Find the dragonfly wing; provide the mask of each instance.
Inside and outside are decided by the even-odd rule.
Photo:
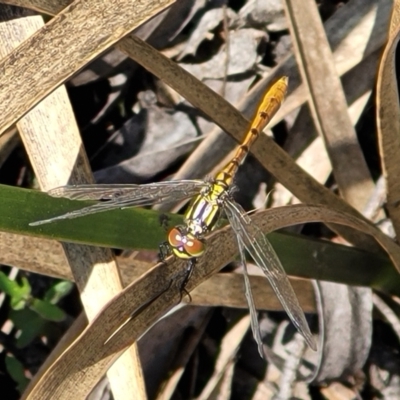
[[[108,184],[90,185],[63,186],[52,189],[47,192],[51,197],[64,197],[73,200],[98,200],[99,202],[93,205],[69,212],[65,214],[48,219],[34,222],[29,225],[34,226],[50,223],[59,220],[70,219],[115,209],[138,206],[144,206],[151,205],[163,202],[171,202],[193,197],[198,194],[200,190],[208,185],[208,183],[200,180],[181,180],[179,181],[170,181],[140,185],[112,185]]]
[[[182,193],[189,197],[194,195],[208,183],[200,180],[180,180],[178,181],[168,181],[146,184],[95,184],[73,185],[62,186],[51,189],[46,192],[53,197],[64,197],[73,200],[102,200],[117,201],[127,199],[131,199],[134,203],[135,199],[152,198],[156,199],[161,197],[170,196],[176,193]]]
[[[243,273],[245,285],[245,293],[249,308],[250,315],[251,319],[251,326],[254,338],[257,344],[258,350],[261,357],[265,358],[263,350],[263,344],[262,342],[257,312],[252,293],[251,288],[250,282],[247,270],[247,267],[245,255],[245,247],[241,237],[238,235],[236,236],[240,255],[241,261],[243,268]]]
[[[224,202],[224,210],[236,234],[240,239],[247,250],[256,263],[262,270],[269,281],[278,298],[294,325],[303,336],[308,344],[312,349],[316,350],[316,345],[296,295],[281,264],[279,259],[270,243],[265,236],[253,223],[241,206],[229,199]]]

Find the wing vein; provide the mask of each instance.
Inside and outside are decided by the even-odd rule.
[[[224,201],[224,210],[232,227],[246,249],[267,278],[286,312],[294,325],[303,336],[312,349],[316,349],[315,341],[311,333],[304,314],[299,303],[296,295],[283,268],[277,255],[272,246],[261,231],[254,225],[242,207],[229,198]]]
[[[139,185],[91,185],[63,186],[49,190],[47,193],[53,197],[64,197],[73,200],[95,200],[99,201],[98,203],[54,217],[34,222],[29,226],[36,226],[54,222],[60,220],[71,219],[106,211],[122,208],[153,205],[158,203],[178,201],[196,196],[208,183],[203,181],[189,180],[182,181],[172,181]]]

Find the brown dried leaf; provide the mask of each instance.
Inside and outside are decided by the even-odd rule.
[[[378,78],[377,87],[377,112],[378,134],[383,169],[387,187],[387,209],[390,215],[397,236],[399,237],[400,233],[400,182],[399,178],[400,170],[399,162],[400,156],[400,135],[399,100],[398,96],[396,71],[395,66],[395,55],[400,35],[400,2],[395,0],[393,8],[389,39],[382,57]]]
[[[361,212],[364,208],[372,192],[374,185],[359,144],[347,110],[347,105],[340,80],[335,69],[334,61],[319,14],[316,3],[312,0],[297,1],[285,0],[286,12],[289,20],[296,57],[301,73],[303,82],[306,86],[310,95],[309,103],[314,123],[318,132],[323,138],[331,161],[336,182],[343,197],[348,203]]]

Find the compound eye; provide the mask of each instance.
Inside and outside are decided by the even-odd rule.
[[[184,248],[189,255],[193,257],[199,257],[204,253],[205,249],[205,247],[204,242],[196,238],[192,237],[188,237],[187,240],[188,241],[184,244]]]
[[[168,235],[168,241],[171,246],[175,248],[182,247],[183,245],[183,236],[180,230],[176,227],[175,227],[171,229]]]

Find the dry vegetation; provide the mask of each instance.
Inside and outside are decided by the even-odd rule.
[[[232,0],[228,1],[182,0],[3,0],[0,4],[0,199],[1,313],[0,386],[11,394],[5,398],[48,399],[108,398],[123,399],[307,399],[400,398],[399,340],[400,248],[395,238],[400,227],[399,199],[400,119],[395,60],[400,16],[400,2],[387,0]],[[292,282],[319,346],[314,353],[292,326],[264,276],[249,262],[249,273],[259,317],[267,361],[260,359],[251,332],[232,227],[222,225],[207,237],[207,251],[199,261],[186,288],[192,298],[179,303],[184,262],[170,258],[164,263],[157,263],[157,247],[166,235],[158,220],[161,212],[182,214],[187,204],[162,204],[151,210],[119,210],[41,227],[30,227],[28,223],[79,207],[75,204],[39,193],[61,185],[91,183],[145,183],[175,179],[201,179],[214,174],[233,154],[265,89],[280,76],[289,76],[288,97],[237,173],[235,198],[246,210],[265,209],[252,215],[252,220],[270,239]],[[173,225],[182,218],[169,214]],[[67,281],[75,281],[77,290],[72,290]]]

